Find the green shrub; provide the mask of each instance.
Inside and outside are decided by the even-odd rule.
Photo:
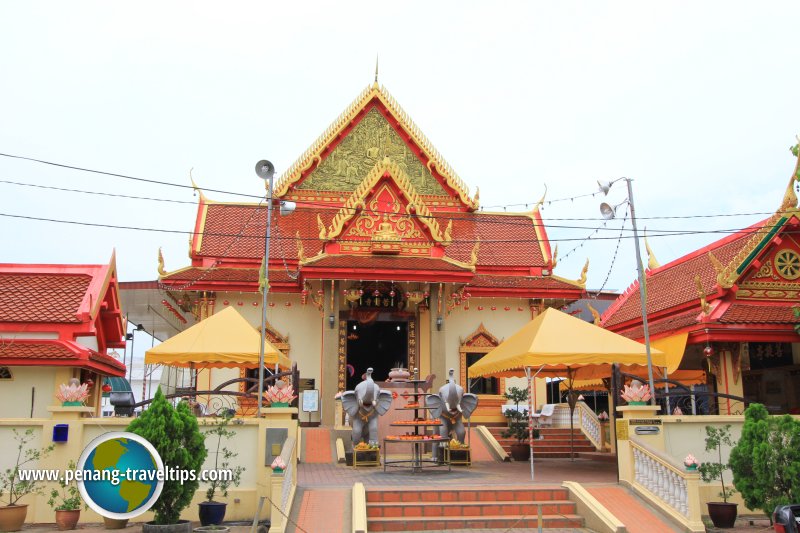
[[[166,399],[159,388],[149,408],[129,424],[127,431],[140,435],[152,444],[159,454],[166,468],[181,469],[198,473],[207,455],[203,436],[198,427],[197,419],[192,413],[187,403],[182,400],[175,409]],[[155,524],[172,524],[178,522],[181,511],[189,505],[199,485],[199,479],[181,482],[177,480],[165,480],[161,494],[152,508],[155,513]]]
[[[734,485],[741,494],[747,507],[751,509],[760,509],[769,517],[777,505],[796,503],[800,497],[800,422],[788,415],[771,417],[765,407],[760,404],[751,404],[745,412],[745,421],[738,445],[731,451],[730,462],[734,477]]]

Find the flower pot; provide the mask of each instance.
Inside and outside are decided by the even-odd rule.
[[[519,443],[510,445],[511,455],[512,459],[516,461],[528,461],[530,458],[530,448],[529,444],[525,443]]]
[[[270,405],[270,407],[289,407],[289,403],[287,402],[272,402]]]
[[[0,507],[0,530],[5,532],[18,531],[21,529],[26,517],[28,505],[25,504]]]
[[[118,529],[124,529],[127,525],[129,519],[116,519],[105,517],[103,517],[105,529],[111,530]]]
[[[214,525],[210,525],[208,526],[201,526],[193,529],[194,532],[199,533],[228,533],[230,529],[228,526]]]
[[[716,528],[732,528],[734,525],[737,517],[738,505],[734,503],[714,502],[708,502],[707,505],[709,516]]]
[[[630,401],[629,400],[628,405],[632,405],[641,406],[647,405],[647,402],[645,401]]]
[[[697,465],[695,464],[691,465],[685,465],[686,470],[689,471],[697,471]]]
[[[55,513],[56,525],[58,530],[62,531],[75,529],[75,528],[80,517],[80,509],[75,510],[56,510]]]
[[[278,474],[285,472],[284,471],[284,469],[282,468],[273,468],[273,473]]]
[[[223,521],[225,515],[227,503],[210,501],[207,501],[199,503],[199,518],[201,526],[218,525]]]
[[[82,401],[64,401],[63,403],[62,401],[62,406],[77,406],[79,407],[84,405]]]
[[[153,522],[146,522],[142,524],[142,533],[192,533],[192,523],[187,520],[180,520],[176,523],[172,524],[156,524]]]

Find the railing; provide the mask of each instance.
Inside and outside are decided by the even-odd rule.
[[[587,406],[584,402],[580,401],[576,403],[575,413],[578,415],[579,422],[579,426],[583,433],[590,441],[597,451],[602,451],[604,448],[604,428],[594,411]]]
[[[637,491],[643,496],[660,507],[669,515],[692,531],[705,531],[700,515],[699,474],[695,472],[691,473],[685,471],[679,465],[673,464],[669,458],[639,442],[631,439],[630,444],[634,468],[632,486]]]
[[[286,466],[282,474],[273,472],[273,476],[270,497],[272,508],[270,515],[270,525],[269,533],[284,533],[287,527],[296,488],[296,437],[290,435],[284,443],[280,456]]]

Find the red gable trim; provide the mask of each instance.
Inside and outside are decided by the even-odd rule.
[[[126,366],[110,356],[102,354],[71,341],[56,340],[2,339],[0,343],[0,364],[7,366],[72,366],[89,369],[111,376],[124,377],[126,370]]]

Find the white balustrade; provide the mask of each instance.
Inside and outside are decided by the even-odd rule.
[[[583,402],[579,402],[576,406],[576,412],[579,416],[579,426],[582,430],[582,431],[591,442],[597,450],[602,450],[603,448],[601,423],[594,412]]]
[[[688,502],[688,484],[684,473],[680,470],[663,459],[642,447],[637,443],[631,440],[634,464],[634,481],[662,501],[668,506],[687,518],[689,517]]]

